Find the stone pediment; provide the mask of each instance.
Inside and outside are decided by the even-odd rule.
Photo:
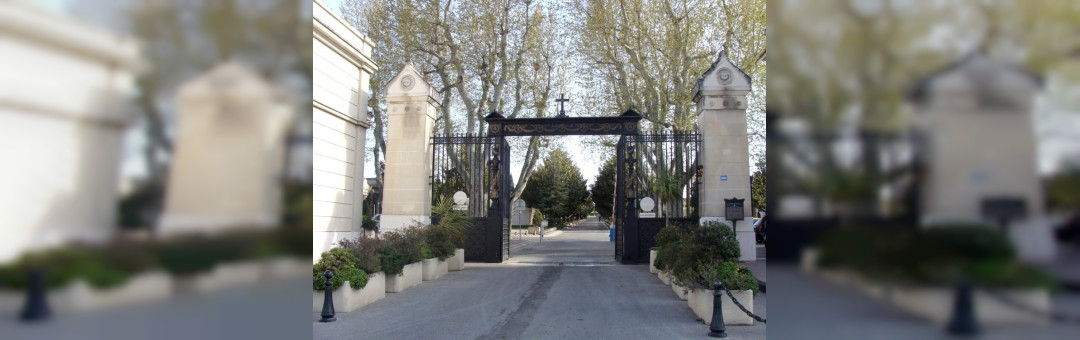
[[[425,81],[422,73],[410,62],[406,64],[399,74],[390,80],[385,88],[385,93],[387,97],[411,97],[428,96],[429,100],[433,100],[437,103],[440,101],[433,87]]]
[[[923,78],[908,90],[907,97],[913,103],[927,106],[942,105],[1001,109],[1026,111],[1030,109],[1031,99],[1042,86],[1042,79],[1011,64],[991,59],[977,53],[973,53]]]
[[[751,77],[744,72],[730,61],[723,52],[720,52],[717,58],[703,74],[699,79],[692,91],[695,102],[699,101],[700,97],[704,95],[709,95],[734,92],[744,94],[750,91],[751,87]]]

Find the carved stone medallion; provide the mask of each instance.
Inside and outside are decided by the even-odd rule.
[[[401,83],[402,88],[405,90],[410,90],[415,84],[415,82],[414,78],[410,75],[406,75],[406,76],[402,78]]]
[[[722,84],[730,84],[732,81],[732,73],[730,69],[728,68],[723,68],[719,70],[717,78],[719,83]]]

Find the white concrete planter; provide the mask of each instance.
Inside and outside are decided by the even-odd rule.
[[[263,280],[273,280],[295,278],[305,277],[311,275],[312,264],[304,260],[293,257],[280,257],[263,261]]]
[[[712,319],[714,298],[712,290],[698,289],[692,289],[687,296],[687,304],[703,323],[710,324]],[[754,320],[739,309],[725,293],[721,298],[721,307],[725,325],[753,325]],[[732,291],[732,295],[745,307],[751,312],[753,312],[753,290],[744,290],[742,291]]]
[[[448,270],[451,271],[459,271],[464,269],[465,265],[465,249],[456,249],[454,256],[449,259]]]
[[[236,262],[220,264],[210,271],[205,273],[197,274],[193,277],[180,279],[176,286],[178,290],[184,293],[192,293],[205,294],[215,292],[232,287],[253,285],[259,282],[263,274],[264,263],[259,261],[244,261],[240,262]]]
[[[952,314],[954,299],[954,289],[942,287],[894,287],[886,300],[901,309],[938,325],[943,325],[948,322]],[[975,315],[980,324],[989,325],[1046,325],[1050,320],[1046,317],[1033,314],[1003,303],[984,292],[976,288],[974,296]],[[1027,290],[1003,290],[1002,294],[1011,300],[1044,313],[1050,311],[1050,300],[1049,293],[1043,289],[1029,289]]]
[[[47,299],[50,307],[59,313],[90,311],[147,302],[166,300],[172,297],[173,289],[173,278],[165,271],[152,271],[135,275],[122,285],[106,289],[93,288],[83,280],[77,280],[68,285],[61,288],[52,290],[47,293]],[[17,315],[25,303],[26,295],[25,291],[0,291],[0,315],[7,317]]]
[[[681,300],[687,300],[687,296],[689,289],[687,288],[674,283],[672,283],[671,286],[672,289],[679,298]]]
[[[820,257],[820,252],[817,248],[807,247],[803,249],[800,259],[800,269],[805,273],[814,273],[817,269],[817,262]]]
[[[650,274],[651,273],[656,273],[659,271],[658,270],[654,265],[655,260],[658,252],[655,250],[650,250],[649,267]]]
[[[440,261],[436,258],[432,258],[430,259],[425,259],[421,261],[422,265],[422,280],[427,281],[434,280],[440,277],[441,275],[439,268],[439,263]]]
[[[344,313],[353,311],[385,297],[385,275],[381,272],[377,272],[369,275],[367,284],[362,289],[355,289],[351,288],[349,281],[345,281],[342,286],[332,292],[333,300],[336,313]],[[323,305],[325,295],[324,291],[313,291],[313,312],[321,312]]]
[[[385,275],[386,279],[385,284],[385,292],[390,293],[395,293],[403,291],[408,288],[412,287],[421,283],[423,276],[423,266],[421,261],[404,266],[401,274],[397,275]]]
[[[446,258],[448,259],[438,261],[437,269],[439,278],[440,277],[442,277],[448,274],[449,270],[449,264],[450,258]]]
[[[672,285],[670,274],[667,272],[662,271],[658,271],[658,273],[657,274],[661,282],[662,282],[666,285]]]

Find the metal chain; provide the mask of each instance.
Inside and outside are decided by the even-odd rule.
[[[721,282],[720,286],[726,293],[738,308],[748,315],[750,317],[759,322],[766,323],[766,319],[756,315],[749,311],[740,303],[738,301],[733,295],[730,290],[723,286]]]
[[[1055,322],[1066,323],[1075,323],[1080,324],[1080,316],[1061,314],[1063,313],[1052,311],[1042,311],[1014,300],[998,291],[990,288],[984,288],[988,295],[998,301],[1028,313],[1048,317]]]

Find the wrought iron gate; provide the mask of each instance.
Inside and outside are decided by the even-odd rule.
[[[473,222],[473,227],[469,230],[465,243],[457,245],[465,250],[466,260],[476,262],[500,262],[509,257],[509,239],[510,231],[508,191],[510,187],[509,166],[509,146],[503,137],[496,137],[469,135],[455,135],[453,136],[432,138],[433,153],[431,178],[432,194],[431,201],[433,206],[438,204],[441,200],[452,200],[452,195],[458,191],[464,192],[468,197],[467,205],[465,209]]]
[[[647,263],[649,249],[655,245],[655,234],[666,225],[680,223],[697,224],[699,213],[699,202],[702,168],[698,159],[701,139],[699,134],[677,132],[672,134],[632,135],[622,135],[617,145],[616,214],[616,258],[623,263]],[[643,212],[639,201],[648,197],[656,202],[652,212]]]

